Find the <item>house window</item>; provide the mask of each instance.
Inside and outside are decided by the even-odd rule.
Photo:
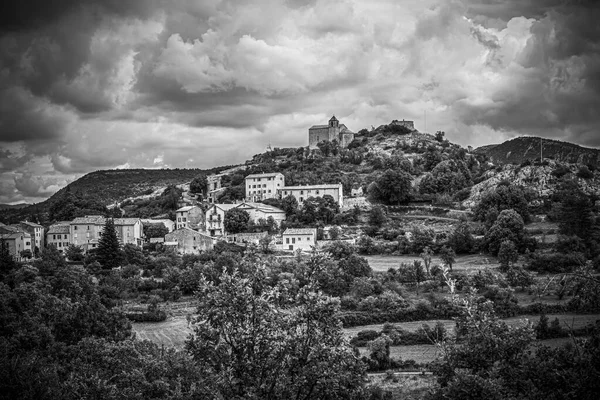
[[[296,242],[295,238],[292,238],[292,244],[295,244],[295,240]]]
[[[300,236],[298,239],[299,243],[300,242],[302,238]]]
[[[62,245],[60,241],[58,244],[58,247],[62,247]]]
[[[287,191],[284,191],[284,195],[287,195]]]
[[[31,245],[31,242],[26,242],[26,245],[29,246]]]
[[[87,226],[87,230],[91,229],[89,228],[91,227]]]
[[[303,197],[300,197],[300,202],[303,202]]]
[[[289,244],[289,238],[286,238],[286,244]]]
[[[303,195],[303,190],[302,191],[301,189],[300,194]]]
[[[269,188],[268,193],[271,193],[271,190]]]
[[[263,184],[263,188],[266,188],[268,186],[265,184]]]
[[[316,194],[318,195],[319,194],[319,190],[316,190]]]
[[[55,240],[56,239],[56,235],[53,235],[53,239]]]
[[[74,230],[77,230],[77,226],[74,226]]]

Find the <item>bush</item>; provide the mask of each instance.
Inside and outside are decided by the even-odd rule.
[[[586,258],[584,254],[579,252],[575,252],[566,254],[556,253],[533,253],[530,257],[529,262],[527,267],[531,270],[543,273],[559,273],[572,272],[574,268],[585,264]]]
[[[128,319],[133,322],[161,322],[167,320],[167,313],[160,309],[156,309],[151,311],[133,312],[124,313]]]

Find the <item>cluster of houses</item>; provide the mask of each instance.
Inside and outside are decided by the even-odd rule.
[[[176,212],[175,221],[163,219],[117,218],[113,220],[117,235],[121,243],[142,246],[146,240],[143,232],[143,225],[162,223],[168,231],[164,238],[152,238],[152,242],[160,242],[184,254],[194,253],[212,249],[217,240],[224,240],[234,243],[259,243],[268,233],[246,233],[230,234],[226,231],[224,223],[226,211],[236,208],[246,211],[254,223],[259,224],[269,221],[279,228],[286,217],[285,212],[279,208],[259,202],[266,199],[294,196],[300,207],[307,198],[329,195],[341,206],[343,205],[343,189],[341,184],[296,186],[285,186],[285,176],[280,173],[249,174],[245,179],[245,201],[234,204],[222,204],[216,203],[219,193],[224,189],[221,181],[222,175],[213,175],[208,178],[208,197],[209,207],[204,211],[199,205],[191,205],[179,208]],[[52,224],[44,235],[44,226],[31,222],[25,221],[12,225],[0,224],[0,239],[18,261],[25,257],[34,255],[47,245],[53,245],[61,254],[71,245],[80,246],[85,252],[97,248],[106,220],[104,216],[91,215],[77,218],[71,221],[63,221]],[[310,251],[316,244],[317,232],[315,228],[285,229],[281,236],[275,239],[274,246],[282,250],[294,251],[299,250]]]

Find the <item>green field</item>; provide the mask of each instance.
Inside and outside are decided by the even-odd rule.
[[[499,265],[497,261],[494,257],[482,255],[467,255],[456,257],[456,261],[453,266],[453,270],[458,271],[475,271],[491,267],[498,267]],[[389,256],[375,255],[365,257],[368,261],[373,271],[381,272],[385,272],[390,268],[398,268],[401,263],[411,263],[415,260],[422,260],[418,255]],[[436,256],[432,256],[432,265],[443,264],[440,258]]]

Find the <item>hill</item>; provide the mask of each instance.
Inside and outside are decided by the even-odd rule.
[[[169,185],[179,185],[189,183],[193,178],[202,173],[209,174],[229,167],[220,167],[207,170],[199,169],[125,169],[96,171],[85,175],[61,189],[45,201],[32,205],[21,207],[14,206],[3,211],[1,220],[12,223],[27,218],[33,221],[47,221],[47,215],[49,211],[55,204],[59,204],[67,195],[76,197],[80,203],[86,203],[93,206],[87,207],[90,212],[102,213],[104,207],[126,198],[147,195],[157,191],[161,191]]]
[[[0,204],[0,210],[13,209],[19,209],[24,208],[30,206],[30,204],[28,203],[19,203],[17,204],[12,205],[10,204]]]
[[[483,146],[474,150],[475,153],[487,155],[494,164],[520,164],[528,160],[540,159],[540,142],[542,147],[544,159],[553,159],[557,161],[569,163],[590,164],[595,166],[600,164],[600,150],[596,149],[583,147],[572,143],[555,140],[524,136],[513,139],[500,144]]]

